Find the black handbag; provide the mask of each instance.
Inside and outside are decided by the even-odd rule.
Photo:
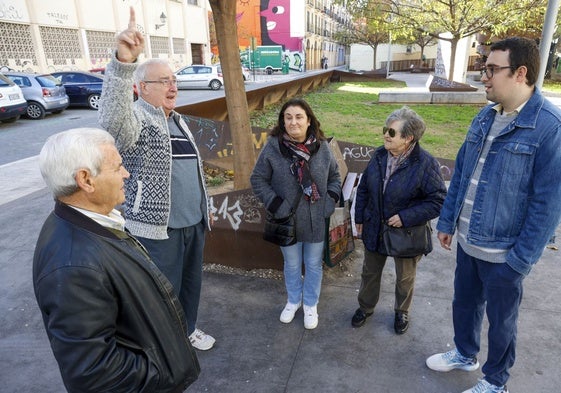
[[[420,255],[426,255],[431,252],[433,248],[432,243],[432,228],[429,221],[417,226],[407,227],[395,227],[388,225],[382,217],[379,238],[379,250],[380,254],[395,257],[408,258]],[[379,188],[379,200],[380,214],[383,218],[383,198],[382,187]],[[383,173],[381,173],[381,179],[383,179]]]
[[[274,218],[272,214],[268,213],[267,214],[264,228],[263,239],[270,242],[283,247],[292,245],[296,243],[295,226],[295,214],[293,210],[289,216],[281,218]]]
[[[380,240],[380,253],[384,255],[395,257],[414,257],[420,255],[426,255],[433,250],[431,234],[433,232],[429,221],[424,224],[410,227],[393,227],[382,221]]]
[[[296,221],[295,213],[301,198],[301,194],[299,193],[289,216],[280,218],[275,218],[273,214],[267,211],[264,228],[263,239],[266,241],[273,243],[282,247],[293,245],[297,242],[296,235],[295,221]]]

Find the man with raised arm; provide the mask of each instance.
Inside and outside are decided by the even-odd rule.
[[[186,314],[189,335],[192,345],[199,350],[207,350],[213,347],[215,339],[196,327],[202,282],[203,253],[206,228],[210,229],[211,217],[209,210],[202,161],[192,134],[180,114],[174,111],[178,91],[176,78],[167,62],[160,59],[151,59],[139,64],[138,58],[144,50],[144,36],[137,30],[134,10],[131,6],[128,28],[117,35],[117,49],[107,67],[102,91],[99,119],[101,126],[114,136],[125,165],[131,174],[126,183],[126,200],[124,206],[126,227],[143,244],[160,269],[173,284]],[[139,98],[134,103],[132,92],[135,83]]]

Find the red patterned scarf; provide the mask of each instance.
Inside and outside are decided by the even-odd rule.
[[[313,203],[321,198],[320,197],[317,186],[313,180],[310,172],[308,163],[310,158],[319,149],[319,143],[313,133],[302,143],[289,140],[285,133],[282,140],[283,145],[289,150],[292,156],[293,160],[291,167],[291,173],[297,178],[298,182],[302,188],[305,198]]]

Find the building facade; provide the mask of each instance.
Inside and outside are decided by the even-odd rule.
[[[343,65],[348,63],[349,48],[348,44],[337,40],[337,33],[352,28],[352,19],[343,6],[336,4],[331,0],[306,0],[306,35],[305,39],[306,57],[306,63],[310,69],[321,68],[324,60],[326,66],[330,67]]]
[[[115,34],[128,26],[129,10],[131,6],[135,9],[137,27],[145,36],[145,58],[166,58],[174,68],[190,64],[209,64],[211,56],[209,45],[209,8],[207,0],[58,0],[54,1],[40,0],[0,0],[0,70],[6,68],[18,71],[37,72],[52,72],[60,70],[89,69],[102,68],[107,64],[115,47]]]
[[[331,67],[345,64],[348,47],[336,40],[336,33],[343,29],[348,29],[352,23],[350,17],[342,6],[334,4],[333,0],[237,0],[238,41],[240,50],[245,50],[254,45],[281,45],[289,63],[289,69],[297,71],[302,71],[321,68],[325,65]]]

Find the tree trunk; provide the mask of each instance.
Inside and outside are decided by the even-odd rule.
[[[453,81],[454,79],[455,61],[456,57],[457,45],[459,40],[457,37],[453,37],[450,42],[451,44],[450,66],[449,76],[448,80]]]
[[[374,44],[376,45],[371,45],[371,46],[373,49],[373,70],[375,70],[377,69],[376,64],[377,66],[377,49],[378,43]]]
[[[235,190],[250,188],[250,175],[256,160],[250,123],[249,114],[239,54],[236,18],[236,7],[237,1],[211,0],[209,2],[212,10],[216,31],[220,59],[224,80],[225,95],[228,112],[228,119],[231,131],[233,147],[234,186]]]

